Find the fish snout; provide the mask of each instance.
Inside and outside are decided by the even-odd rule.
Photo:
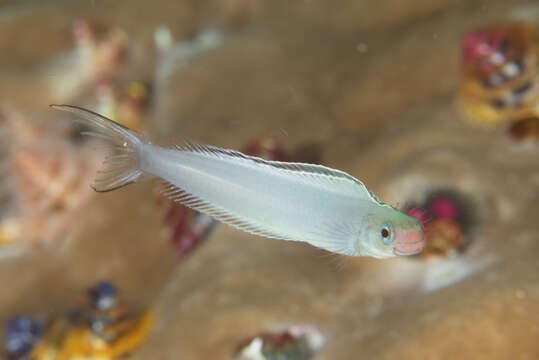
[[[424,237],[423,228],[417,229],[414,228],[412,229],[396,231],[396,236],[395,245],[393,251],[395,255],[400,255],[404,256],[409,255],[414,255],[419,253],[425,248],[426,244]]]

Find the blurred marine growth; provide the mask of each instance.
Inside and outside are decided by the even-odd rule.
[[[539,359],[539,288],[539,224],[539,6],[535,1],[401,0],[288,1],[220,0],[0,1],[0,282],[1,360],[192,359],[230,360],[479,359]],[[427,245],[417,257],[380,260],[338,256],[299,242],[276,241],[239,232],[162,195],[157,179],[141,181],[114,192],[99,195],[90,188],[107,150],[99,140],[79,135],[84,129],[62,113],[49,111],[48,104],[70,104],[88,108],[142,134],[154,143],[172,146],[188,139],[275,161],[320,164],[345,171],[364,182],[382,200],[421,220]],[[271,208],[274,200],[266,196],[263,205]]]

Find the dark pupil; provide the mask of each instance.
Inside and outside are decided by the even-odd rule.
[[[390,235],[388,230],[386,229],[382,229],[381,232],[382,237],[384,238],[388,238],[389,236]]]

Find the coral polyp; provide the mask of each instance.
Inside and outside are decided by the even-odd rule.
[[[507,131],[510,136],[514,141],[521,142],[535,142],[539,141],[539,113],[533,113],[529,114],[523,114],[523,116],[514,118],[509,125]]]
[[[6,348],[5,353],[9,360],[23,360],[27,359],[44,360],[81,359],[97,359],[110,360],[124,357],[138,347],[146,340],[153,325],[153,313],[146,311],[136,311],[120,297],[117,288],[109,282],[100,282],[88,290],[87,305],[80,306],[64,316],[57,317],[44,321],[36,317],[24,316],[17,316],[8,321],[5,331]]]
[[[420,256],[427,258],[432,257],[449,257],[457,255],[462,252],[469,242],[471,238],[470,231],[471,227],[475,222],[473,207],[463,194],[452,190],[443,189],[429,192],[421,202],[415,202],[407,205],[404,211],[417,218],[422,222],[424,228],[427,244]]]
[[[5,127],[7,131],[5,141],[7,145],[5,174],[3,181],[10,195],[9,210],[0,222],[0,234],[1,242],[24,246],[32,246],[50,244],[65,237],[71,220],[75,218],[76,213],[87,203],[93,194],[89,186],[91,177],[99,166],[99,151],[95,151],[92,142],[75,143],[70,137],[69,129],[33,121],[22,114],[6,108],[2,114]]]
[[[458,102],[463,113],[467,118],[477,123],[488,125],[507,123],[523,113],[536,108],[539,103],[539,31],[536,25],[524,23],[492,25],[472,31],[465,35],[462,41],[462,59],[461,82],[458,95]]]
[[[248,339],[238,346],[234,359],[239,360],[307,360],[312,359],[316,352],[323,347],[325,340],[319,330],[311,326],[294,326],[282,331],[274,332],[264,332]]]

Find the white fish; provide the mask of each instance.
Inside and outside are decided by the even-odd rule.
[[[293,241],[301,241],[338,254],[382,258],[415,254],[421,251],[425,245],[422,226],[418,220],[383,203],[369,191],[363,183],[344,172],[318,165],[269,161],[259,158],[245,155],[239,152],[206,145],[190,144],[175,148],[165,148],[154,145],[137,133],[93,112],[78,107],[66,105],[50,105],[54,108],[75,113],[83,119],[83,123],[100,132],[87,134],[103,138],[113,145],[114,153],[107,157],[104,163],[105,169],[99,173],[92,188],[100,192],[110,191],[134,182],[143,177],[160,177],[168,183],[163,193],[172,199],[241,230],[264,237]]]

